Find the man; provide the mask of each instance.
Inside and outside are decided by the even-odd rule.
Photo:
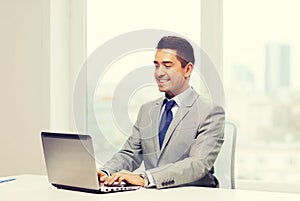
[[[190,77],[195,62],[193,49],[190,43],[186,40],[182,38],[174,36],[166,36],[161,39],[158,44],[154,62],[155,66],[155,70],[154,74],[159,90],[165,93],[165,97],[144,104],[140,109],[132,134],[127,140],[121,150],[117,153],[105,164],[103,169],[98,171],[98,175],[101,181],[108,185],[117,182],[124,181],[131,184],[140,186],[162,188],[187,185],[213,187],[218,187],[218,181],[213,175],[213,165],[223,142],[223,132],[225,116],[223,108],[214,104],[211,100],[208,100],[198,95],[189,84]],[[143,161],[146,168],[144,174],[139,174],[131,172],[140,166]]]

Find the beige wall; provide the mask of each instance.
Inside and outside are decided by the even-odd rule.
[[[49,75],[49,0],[28,0],[24,1],[16,0],[0,1],[0,30],[0,59],[0,89],[1,93],[0,116],[0,176],[28,173],[45,173],[40,138],[40,131],[43,129],[49,129],[49,98],[50,94]]]
[[[0,89],[1,93],[0,116],[0,177],[19,174],[46,174],[40,137],[40,131],[45,130],[71,132],[76,132],[72,116],[72,96],[74,83],[85,57],[85,0],[0,0]]]

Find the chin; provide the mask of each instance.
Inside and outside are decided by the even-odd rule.
[[[158,88],[160,92],[166,92],[167,90],[167,89],[159,87],[160,88]]]

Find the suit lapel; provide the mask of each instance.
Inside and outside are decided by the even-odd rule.
[[[198,95],[193,89],[182,101],[182,107],[178,109],[178,110],[175,115],[166,134],[161,150],[158,160],[160,160],[161,157],[169,141],[176,129],[179,125],[182,120],[188,113],[191,109],[193,105],[198,97]],[[158,138],[157,136],[157,141],[158,147],[159,149],[159,145]],[[183,126],[187,126],[185,125],[180,125]]]
[[[159,155],[158,154],[160,151],[160,149],[158,135],[159,124],[160,112],[163,101],[163,97],[162,99],[159,99],[155,104],[155,105],[152,110],[152,116],[151,114],[153,124],[152,125],[152,129],[153,133],[157,133],[157,134],[153,141],[154,143],[154,149],[156,154],[157,152],[157,159]]]
[[[168,129],[164,140],[163,143],[161,150],[162,153],[164,149],[172,135],[177,127],[181,121],[189,111],[189,108],[185,108],[187,107],[183,108],[179,108],[172,121]]]

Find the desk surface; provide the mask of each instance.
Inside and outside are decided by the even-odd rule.
[[[273,192],[251,191],[239,190],[206,188],[194,187],[175,188],[162,190],[150,189],[146,189],[142,188],[138,190],[125,192],[105,194],[95,194],[64,190],[57,189],[49,183],[46,176],[34,175],[22,175],[16,176],[16,180],[0,184],[0,201],[15,201],[19,200],[42,201],[54,200],[91,201],[101,200],[114,201],[119,200],[126,201],[132,201],[139,200],[148,201],[165,200],[180,201],[198,197],[200,200],[219,201],[281,201],[285,200],[290,201],[300,201],[300,194],[277,193]]]

